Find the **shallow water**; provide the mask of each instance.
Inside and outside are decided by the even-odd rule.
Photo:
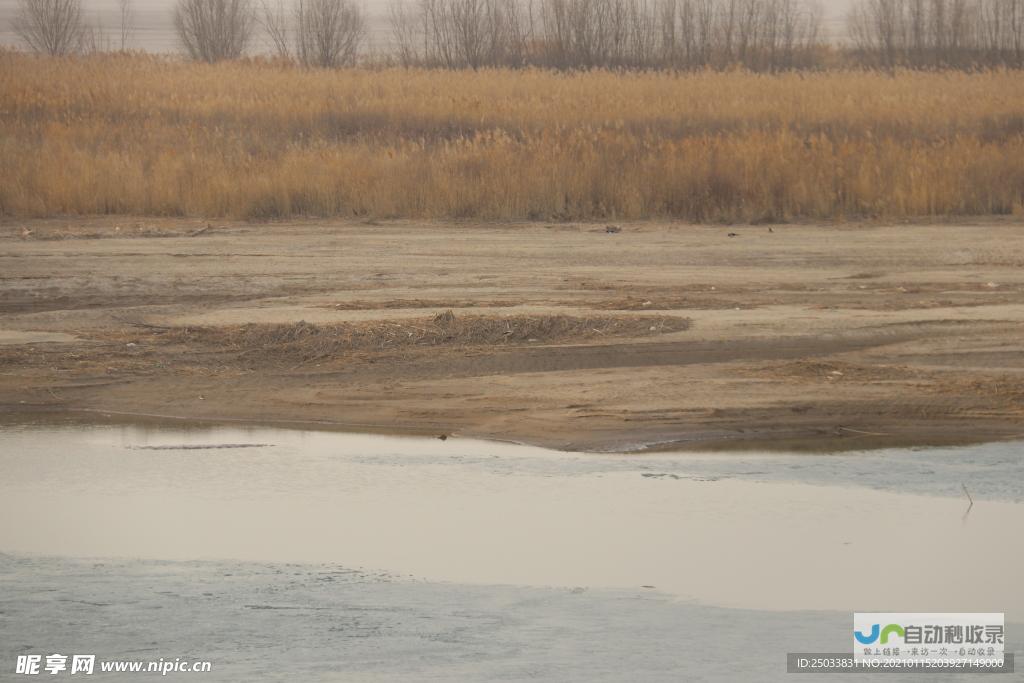
[[[651,590],[712,606],[772,610],[1007,612],[1007,620],[1024,620],[1024,551],[1020,542],[1024,528],[1021,444],[831,456],[744,454],[706,454],[621,456],[555,453],[538,448],[455,439],[442,440],[246,428],[180,429],[116,426],[31,425],[4,428],[0,435],[0,551],[22,555],[291,563],[331,563],[439,582],[601,589]],[[965,482],[976,503],[970,508],[960,485]]]
[[[784,612],[728,609],[684,603],[651,590],[616,591],[422,582],[336,566],[226,562],[87,561],[47,558],[18,558],[0,555],[0,585],[4,586],[3,616],[0,620],[0,672],[19,654],[47,652],[96,653],[107,659],[151,660],[159,656],[214,662],[213,673],[178,680],[261,681],[522,681],[579,682],[786,681],[786,651],[840,652],[849,650],[849,612]],[[1008,629],[1008,650],[1021,651],[1020,627]],[[921,682],[920,675],[886,676],[879,680]]]

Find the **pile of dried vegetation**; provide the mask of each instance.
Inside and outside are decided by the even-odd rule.
[[[218,346],[223,350],[266,357],[278,357],[303,362],[330,358],[349,352],[382,351],[426,347],[485,347],[522,344],[572,342],[603,338],[654,335],[686,330],[690,324],[689,319],[673,317],[628,316],[575,317],[563,315],[457,316],[448,311],[431,317],[388,321],[349,322],[320,325],[303,322],[291,324],[252,324],[222,327],[185,327],[164,332],[161,336],[167,341]]]

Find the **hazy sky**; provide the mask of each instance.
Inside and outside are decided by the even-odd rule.
[[[133,36],[133,47],[162,52],[176,51],[178,46],[171,22],[171,12],[176,0],[132,0],[136,17],[136,26]],[[84,0],[87,15],[92,23],[100,25],[115,34],[119,26],[118,0]],[[371,17],[371,41],[379,44],[387,40],[388,32],[386,21],[388,0],[362,0],[363,6],[367,8]],[[841,21],[850,0],[819,0],[825,15],[825,32],[827,36],[839,35],[842,31]],[[10,19],[18,0],[0,0],[0,44],[18,44],[19,40],[10,30]],[[258,42],[263,45],[262,35]]]

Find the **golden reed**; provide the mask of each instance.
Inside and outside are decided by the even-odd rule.
[[[511,219],[591,219],[669,217],[695,221],[818,220],[1024,213],[1024,77],[1014,71],[885,73],[868,71],[762,74],[745,72],[637,73],[491,70],[465,71],[384,69],[310,70],[257,61],[202,65],[143,55],[107,55],[54,59],[0,52],[0,214],[17,217],[68,214],[180,215],[256,219],[309,216]]]

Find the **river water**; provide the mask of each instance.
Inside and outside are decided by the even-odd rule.
[[[1024,449],[1020,443],[835,455],[737,454],[568,454],[512,444],[261,428],[58,424],[4,425],[0,438],[0,573],[8,603],[0,624],[0,658],[35,644],[31,642],[4,653],[12,634],[76,642],[84,636],[65,623],[71,604],[84,625],[115,613],[130,623],[146,623],[157,614],[144,596],[163,595],[160,623],[185,622],[169,631],[152,622],[160,651],[211,648],[233,676],[277,673],[282,661],[240,660],[238,653],[274,635],[278,644],[299,636],[284,626],[306,628],[326,615],[299,622],[293,617],[321,608],[331,615],[316,636],[324,649],[338,653],[331,629],[371,610],[392,620],[354,641],[349,623],[344,659],[354,667],[352,681],[406,676],[417,658],[439,656],[431,676],[493,679],[509,677],[529,662],[575,661],[582,680],[612,680],[639,666],[655,681],[686,665],[715,681],[783,662],[787,651],[845,651],[852,611],[1005,612],[1008,622],[1024,622]],[[196,617],[234,633],[233,609],[261,613],[260,605],[275,617],[243,641],[190,642],[187,621]],[[742,655],[735,668],[720,669],[723,632],[736,637],[771,627],[782,631]],[[278,659],[329,681],[339,663],[282,649]],[[133,649],[139,635],[113,632],[92,643],[107,652]],[[422,650],[436,628],[450,635],[447,649]],[[682,653],[671,643],[686,638],[705,647],[705,656]],[[487,622],[495,640],[477,643],[471,623]],[[609,654],[617,648],[646,653],[642,662]],[[544,629],[567,640],[554,652]],[[661,648],[652,652],[650,628]],[[519,657],[505,651],[518,642]]]

